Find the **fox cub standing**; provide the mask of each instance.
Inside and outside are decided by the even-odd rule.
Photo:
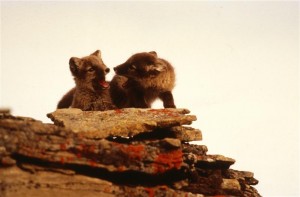
[[[164,108],[176,108],[174,102],[172,91],[175,85],[175,74],[174,69],[170,63],[165,60],[158,57],[156,52],[152,51],[153,52],[147,52],[139,53],[135,54],[129,58],[126,62],[114,68],[116,75],[112,78],[110,92],[114,104],[119,108],[133,107],[140,108],[151,108],[151,105],[155,99],[160,98],[163,102]]]
[[[67,107],[79,108],[85,111],[102,111],[116,108],[112,103],[109,91],[109,83],[105,81],[105,75],[111,70],[103,63],[100,50],[98,50],[90,55],[82,58],[72,57],[69,61],[70,70],[74,78],[76,86],[72,89],[65,95],[63,97],[58,104],[57,108],[69,108]]]

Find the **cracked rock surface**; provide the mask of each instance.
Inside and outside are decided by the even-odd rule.
[[[45,124],[40,121],[25,117],[16,117],[6,113],[0,113],[0,196],[9,197],[27,196],[34,197],[41,196],[41,192],[44,197],[57,195],[62,196],[177,196],[260,196],[253,186],[258,183],[252,172],[234,170],[229,167],[235,163],[234,159],[218,154],[207,154],[208,148],[204,145],[193,145],[188,143],[192,141],[198,141],[202,139],[202,131],[187,126],[197,119],[195,115],[189,115],[189,110],[183,109],[143,109],[127,108],[129,109],[113,110],[103,112],[95,111],[82,111],[78,109],[62,109],[48,114],[55,124]]]

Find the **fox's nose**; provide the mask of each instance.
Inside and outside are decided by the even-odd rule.
[[[105,70],[106,73],[109,73],[110,71],[109,67],[108,69],[107,67]]]

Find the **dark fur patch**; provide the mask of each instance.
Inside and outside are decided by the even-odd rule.
[[[109,70],[106,66],[102,60],[101,56],[101,52],[98,50],[90,55],[82,58],[72,57],[69,62],[71,72],[74,77],[76,87],[67,93],[61,100],[58,105],[58,108],[68,107],[79,108],[86,111],[89,110],[98,110],[102,111],[116,108],[112,103],[109,92],[109,83],[105,81],[105,77]],[[70,104],[71,98],[72,100]]]
[[[122,108],[129,107],[146,108],[150,108],[152,103],[155,99],[160,98],[163,102],[165,108],[175,108],[173,96],[171,92],[175,85],[175,73],[173,68],[171,64],[165,60],[157,57],[157,53],[153,51],[148,53],[147,52],[139,53],[132,55],[127,61],[120,65],[114,68],[116,75],[113,79],[111,83],[111,94],[113,101],[117,107]]]

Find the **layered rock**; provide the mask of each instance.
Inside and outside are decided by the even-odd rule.
[[[215,196],[219,195],[238,196],[260,196],[253,186],[259,182],[253,177],[253,173],[229,169],[236,160],[220,155],[213,155],[207,154],[207,147],[203,145],[193,145],[187,142],[192,141],[198,141],[203,138],[200,130],[185,126],[196,120],[196,116],[190,115],[187,109],[137,109],[133,108],[100,112],[82,111],[78,109],[62,109],[48,114],[55,124],[46,124],[30,118],[15,117],[3,112],[0,116],[0,170],[4,173],[0,173],[0,192],[5,196],[38,196],[42,191],[44,196],[52,196],[59,191],[64,196]]]

